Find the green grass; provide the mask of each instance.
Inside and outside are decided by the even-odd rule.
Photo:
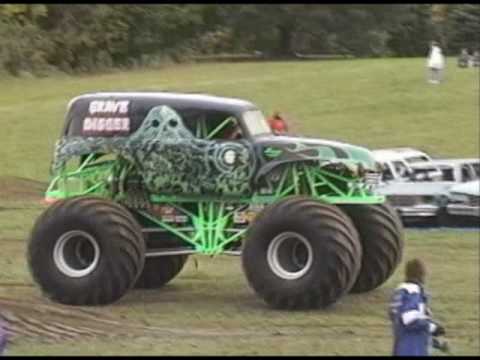
[[[2,173],[43,180],[48,179],[48,167],[54,143],[62,128],[65,109],[70,99],[81,93],[106,90],[157,90],[196,91],[248,99],[256,103],[268,114],[277,109],[288,114],[294,124],[296,132],[322,138],[339,140],[369,147],[401,146],[407,145],[421,148],[438,156],[475,156],[479,154],[478,69],[458,69],[450,59],[444,84],[433,86],[426,83],[424,59],[380,59],[372,60],[222,64],[185,65],[156,71],[152,70],[73,78],[18,79],[0,80],[0,141],[2,148],[0,167]]]
[[[108,90],[157,90],[194,91],[245,98],[257,103],[267,114],[279,109],[287,114],[297,133],[372,147],[410,146],[421,148],[436,156],[477,157],[479,152],[479,98],[478,69],[457,69],[449,59],[446,82],[437,87],[426,83],[424,59],[376,59],[372,60],[185,65],[163,69],[81,77],[63,77],[40,79],[0,79],[0,292],[0,296],[41,302],[42,297],[28,273],[25,255],[26,237],[42,207],[27,189],[13,188],[11,182],[1,180],[13,175],[46,182],[53,145],[61,130],[65,109],[70,98],[85,92]],[[214,259],[198,256],[199,268],[190,260],[185,269],[170,285],[159,291],[131,291],[116,304],[94,310],[126,320],[186,332],[183,336],[144,335],[130,339],[117,337],[48,344],[20,339],[9,347],[8,355],[259,355],[389,355],[392,341],[386,310],[392,290],[403,278],[403,263],[382,287],[367,294],[347,296],[330,309],[324,311],[286,312],[270,310],[249,288],[242,272],[239,258],[221,257]],[[479,234],[451,230],[421,231],[407,230],[406,235],[406,251],[404,260],[418,256],[426,261],[430,270],[429,285],[434,313],[446,326],[454,354],[479,355]],[[204,336],[188,335],[189,331],[205,332]]]

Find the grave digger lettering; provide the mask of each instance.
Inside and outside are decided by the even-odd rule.
[[[111,100],[103,101],[97,100],[95,101],[91,101],[89,105],[89,116],[85,117],[83,124],[83,133],[94,135],[92,134],[119,133],[129,133],[130,129],[130,118],[126,116],[128,113],[130,101],[115,101]]]

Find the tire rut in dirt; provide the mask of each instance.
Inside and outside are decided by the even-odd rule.
[[[107,200],[91,197],[66,199],[59,201],[46,210],[37,220],[33,228],[27,250],[29,267],[33,278],[45,294],[53,300],[62,303],[72,305],[98,305],[111,303],[122,297],[134,284],[143,269],[144,262],[145,246],[140,227],[128,212],[119,205]],[[53,254],[55,246],[61,237],[71,231],[79,231],[92,237],[98,246],[98,262],[91,272],[81,276],[66,274],[55,263]]]
[[[350,219],[337,207],[302,196],[294,196],[282,200],[269,206],[262,211],[248,230],[242,254],[242,263],[245,274],[250,285],[268,304],[275,308],[282,309],[294,309],[323,308],[334,303],[350,290],[354,283],[360,269],[362,250],[356,229]],[[278,235],[294,232],[310,244],[312,256],[311,266],[301,277],[293,279],[284,278],[276,273],[267,260],[269,246],[278,239]]]
[[[77,307],[62,307],[62,305],[52,305],[41,303],[27,302],[16,299],[0,298],[0,322],[3,322],[4,327],[12,342],[33,340],[48,343],[57,343],[60,341],[73,340],[81,338],[124,336],[129,332],[128,325],[116,320],[99,312],[89,312],[84,309]]]
[[[402,224],[396,212],[388,203],[376,205],[344,205],[340,207],[351,218],[357,229],[362,243],[363,251],[362,266],[358,277],[354,285],[351,290],[352,293],[359,293],[371,291],[384,283],[393,273],[400,262],[402,257],[404,245],[403,228]]]

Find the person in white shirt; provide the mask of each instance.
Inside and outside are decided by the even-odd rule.
[[[445,60],[441,49],[439,45],[436,41],[432,41],[430,51],[427,62],[427,66],[429,70],[429,77],[428,82],[434,84],[438,84],[442,81],[443,77],[443,72],[445,65]]]

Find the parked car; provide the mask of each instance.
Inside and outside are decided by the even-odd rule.
[[[480,159],[476,158],[466,158],[464,159],[438,159],[430,161],[429,164],[438,167],[442,172],[442,180],[451,182],[460,183],[472,181],[480,178]]]
[[[443,181],[443,173],[439,167],[430,161],[426,162],[411,164],[410,167],[410,180],[413,181]]]
[[[447,210],[447,214],[452,217],[465,217],[476,218],[477,224],[480,219],[480,179],[452,186],[449,191]]]
[[[421,221],[434,221],[441,213],[447,202],[448,190],[452,185],[452,182],[441,181],[429,182],[400,181],[390,183],[377,189],[378,193],[385,195],[390,203],[396,210],[401,217],[404,223],[411,223]]]
[[[411,148],[392,148],[390,149],[378,149],[372,151],[375,160],[382,165],[383,170],[382,175],[382,182],[410,180],[412,172],[411,165],[431,161],[432,159],[429,155],[419,150]]]
[[[409,181],[405,178],[398,181],[388,183],[378,188],[378,192],[386,196],[389,201],[394,207],[402,218],[405,223],[415,222],[428,220],[442,223],[445,221],[444,216],[449,197],[449,191],[454,185],[480,178],[480,160],[473,158],[471,159],[448,159],[434,160],[423,163],[411,164],[410,171],[416,176],[415,181]],[[422,170],[424,172],[423,179],[419,179]]]

